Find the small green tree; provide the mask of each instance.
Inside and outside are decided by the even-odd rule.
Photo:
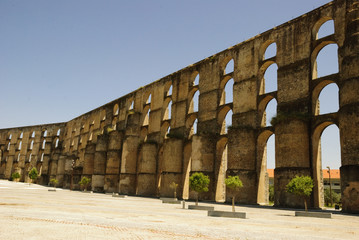
[[[324,197],[325,205],[328,206],[329,206],[329,203],[333,202],[335,204],[339,204],[341,199],[341,195],[332,190],[332,192],[330,195],[330,189],[326,188],[324,191]],[[330,196],[332,197],[332,201],[331,202]]]
[[[19,172],[14,172],[12,175],[12,179],[16,181],[19,179],[21,178],[19,177],[21,177]]]
[[[271,185],[269,187],[269,202],[272,203],[274,202],[274,187],[275,186]]]
[[[239,176],[228,176],[225,180],[225,182],[226,186],[234,191],[233,195],[232,196],[232,212],[235,212],[235,192],[239,191],[240,188],[243,187],[243,183],[242,182],[239,178]]]
[[[208,188],[210,181],[209,177],[200,172],[195,172],[197,173],[193,173],[189,179],[189,185],[190,189],[196,192],[196,205],[198,205],[198,194],[202,192],[206,192],[209,190]]]
[[[173,181],[170,185],[170,188],[174,190],[174,198],[177,198],[176,194],[176,190],[178,186],[179,185],[174,182]]]
[[[89,184],[91,181],[92,180],[86,177],[82,177],[81,181],[79,183],[82,187],[84,191],[87,191],[87,188]]]
[[[31,182],[35,182],[35,181],[38,177],[38,172],[36,168],[34,166],[30,171],[28,175],[31,180]]]
[[[58,180],[55,178],[51,178],[50,181],[50,185],[52,185],[55,189],[57,184],[58,184]]]
[[[314,185],[313,186],[313,181],[311,177],[307,176],[297,176],[291,180],[286,186],[286,191],[290,193],[292,193],[301,197],[304,199],[305,211],[307,211],[307,203],[306,198],[310,196]]]

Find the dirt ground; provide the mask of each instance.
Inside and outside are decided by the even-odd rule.
[[[261,207],[237,206],[236,212],[246,212],[248,218],[242,219],[208,217],[206,211],[182,209],[182,204],[163,204],[159,199],[151,198],[133,197],[119,198],[106,194],[86,193],[59,189],[55,192],[47,190],[51,188],[32,184],[18,183],[0,180],[0,239],[30,240],[35,239],[186,239],[359,239],[359,215],[333,214],[331,219],[300,217],[294,217],[294,210],[286,210]],[[199,203],[203,205],[214,206],[216,210],[232,211],[230,205],[210,203]],[[186,202],[186,208],[193,203]]]

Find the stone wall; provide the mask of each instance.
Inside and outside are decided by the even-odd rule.
[[[122,194],[171,197],[174,191],[168,187],[172,181],[179,184],[177,192],[180,198],[193,198],[193,193],[187,188],[191,172],[200,171],[210,176],[211,182],[209,192],[201,195],[201,199],[221,201],[229,200],[230,193],[224,184],[224,178],[229,175],[239,175],[245,185],[236,197],[240,202],[249,204],[266,203],[268,199],[266,177],[266,141],[274,133],[276,145],[275,194],[275,206],[301,207],[302,202],[285,192],[285,185],[296,175],[309,175],[315,180],[315,186],[310,202],[310,207],[323,207],[320,149],[320,137],[325,127],[335,123],[339,128],[341,149],[341,181],[343,210],[349,212],[359,212],[359,5],[357,0],[336,0],[310,12],[174,73],[68,122],[63,123],[4,129],[0,129],[0,178],[9,179],[14,171],[20,172],[22,181],[27,181],[27,172],[34,166],[42,173],[38,181],[42,184],[48,184],[50,178],[57,178],[61,187],[79,189],[78,181],[83,176],[91,177],[91,189],[100,192],[118,192]],[[339,72],[325,77],[317,77],[317,55],[327,44],[337,44]],[[319,115],[318,97],[321,90],[330,83],[335,83],[339,89],[339,112]],[[277,90],[266,92],[264,73],[274,63],[277,67]],[[272,126],[265,126],[266,106],[273,98],[277,101],[277,119]],[[328,20],[334,20],[335,34],[318,39],[317,34],[320,27]],[[233,100],[225,102],[225,85],[233,79]],[[276,43],[276,54],[268,58],[264,57],[266,50],[272,43]],[[225,115],[232,111],[232,127],[226,131]],[[226,68],[231,61],[235,64],[233,69]]]

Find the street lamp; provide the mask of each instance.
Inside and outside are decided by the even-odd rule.
[[[327,167],[328,171],[327,169],[329,176],[329,184],[330,196],[331,206],[333,206],[332,192],[331,185],[331,173],[330,168],[328,165]]]

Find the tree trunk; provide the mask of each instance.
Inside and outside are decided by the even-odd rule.
[[[306,199],[304,199],[305,211],[308,211],[307,207],[307,203]]]
[[[233,195],[232,200],[232,212],[235,212],[235,198]]]
[[[196,191],[196,204],[194,205],[198,206],[198,193]]]

